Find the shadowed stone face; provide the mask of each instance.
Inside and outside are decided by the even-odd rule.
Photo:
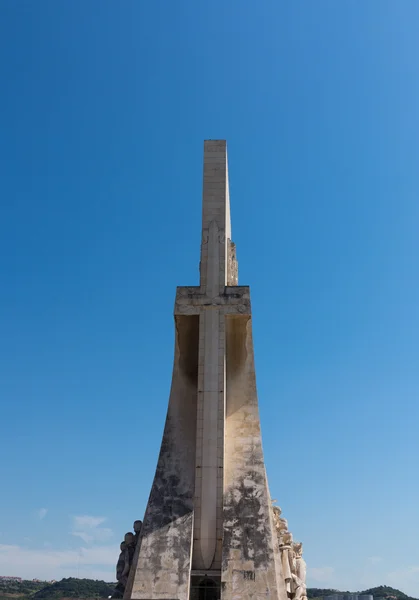
[[[127,532],[124,537],[124,541],[127,546],[130,545],[135,544],[135,538],[133,533],[129,532]]]
[[[140,534],[141,532],[142,525],[142,521],[140,520],[136,520],[133,525],[133,527],[135,534]]]

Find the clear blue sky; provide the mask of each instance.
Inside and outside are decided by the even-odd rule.
[[[282,507],[295,537],[304,542],[310,585],[354,590],[387,583],[419,597],[418,500],[419,294],[418,271],[419,241],[419,4],[416,0],[214,1],[0,0],[0,427],[0,574],[39,577],[85,576],[113,579],[120,538],[143,513],[154,473],[169,394],[173,354],[173,305],[176,285],[195,285],[198,280],[203,139],[228,139],[233,236],[238,251],[240,284],[251,284],[257,374],[264,446],[271,491]]]

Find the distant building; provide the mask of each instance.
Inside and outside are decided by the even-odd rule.
[[[13,576],[0,576],[0,580],[3,582],[22,582],[22,578]]]

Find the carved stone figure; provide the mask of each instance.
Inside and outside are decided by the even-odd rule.
[[[138,520],[134,521],[133,527],[135,534],[135,540],[137,544],[139,538],[141,534],[142,525],[142,521],[141,520]]]
[[[127,549],[128,551],[129,563],[129,567],[130,567],[133,561],[136,543],[136,539],[135,535],[131,532],[127,532],[124,537],[124,541]]]
[[[134,533],[128,532],[124,535],[124,540],[121,544],[121,553],[120,553],[117,565],[117,577],[118,583],[112,598],[123,598],[124,593],[126,588],[137,545],[140,539],[142,526],[142,520],[136,520],[133,525]]]
[[[282,511],[280,507],[279,506],[275,506],[274,508],[273,506],[273,515],[274,525],[277,532],[278,537],[280,536],[282,531],[288,531],[288,524],[287,520],[281,517]]]
[[[306,564],[304,558],[302,557],[302,553],[303,543],[293,543],[294,559],[294,563],[295,567],[293,571],[294,582],[295,588],[295,600],[306,600],[307,596],[306,579]]]
[[[133,533],[131,532],[127,532],[124,537],[124,541],[127,546],[134,544],[135,546],[135,537]]]
[[[307,600],[306,575],[306,563],[302,556],[303,543],[293,542],[292,534],[288,530],[288,524],[287,520],[281,517],[282,511],[279,506],[273,506],[273,522],[278,538],[283,574],[288,597],[293,600]]]
[[[279,506],[273,506],[273,522],[277,534],[283,575],[288,598],[293,599],[296,591],[294,579],[294,554],[292,534],[288,530],[288,524],[287,520],[281,517],[282,511]]]
[[[279,546],[280,550],[282,567],[283,575],[285,582],[286,591],[289,598],[293,598],[294,594],[294,583],[292,570],[293,552],[292,544],[293,544],[292,538],[292,534],[287,531],[281,531],[279,538]]]
[[[116,570],[116,577],[118,582],[113,593],[112,598],[122,598],[124,593],[128,577],[130,565],[129,558],[129,551],[127,545],[124,540],[120,545],[120,549],[121,551],[118,560]]]

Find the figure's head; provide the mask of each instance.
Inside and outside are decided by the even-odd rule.
[[[133,533],[131,532],[127,532],[124,537],[124,541],[127,546],[131,545],[135,543],[135,538]]]
[[[134,520],[133,528],[135,533],[138,534],[141,532],[142,525],[142,521],[140,520],[136,520],[135,522]]]
[[[120,546],[120,550],[123,551],[126,549],[126,545],[124,541],[122,542],[121,542]]]
[[[294,544],[293,542],[293,549],[297,558],[298,558],[302,557],[303,549],[303,544],[299,542],[295,542]]]
[[[288,532],[284,532],[282,538],[283,536],[283,544],[286,545],[290,545],[293,543],[292,534],[293,533]]]

